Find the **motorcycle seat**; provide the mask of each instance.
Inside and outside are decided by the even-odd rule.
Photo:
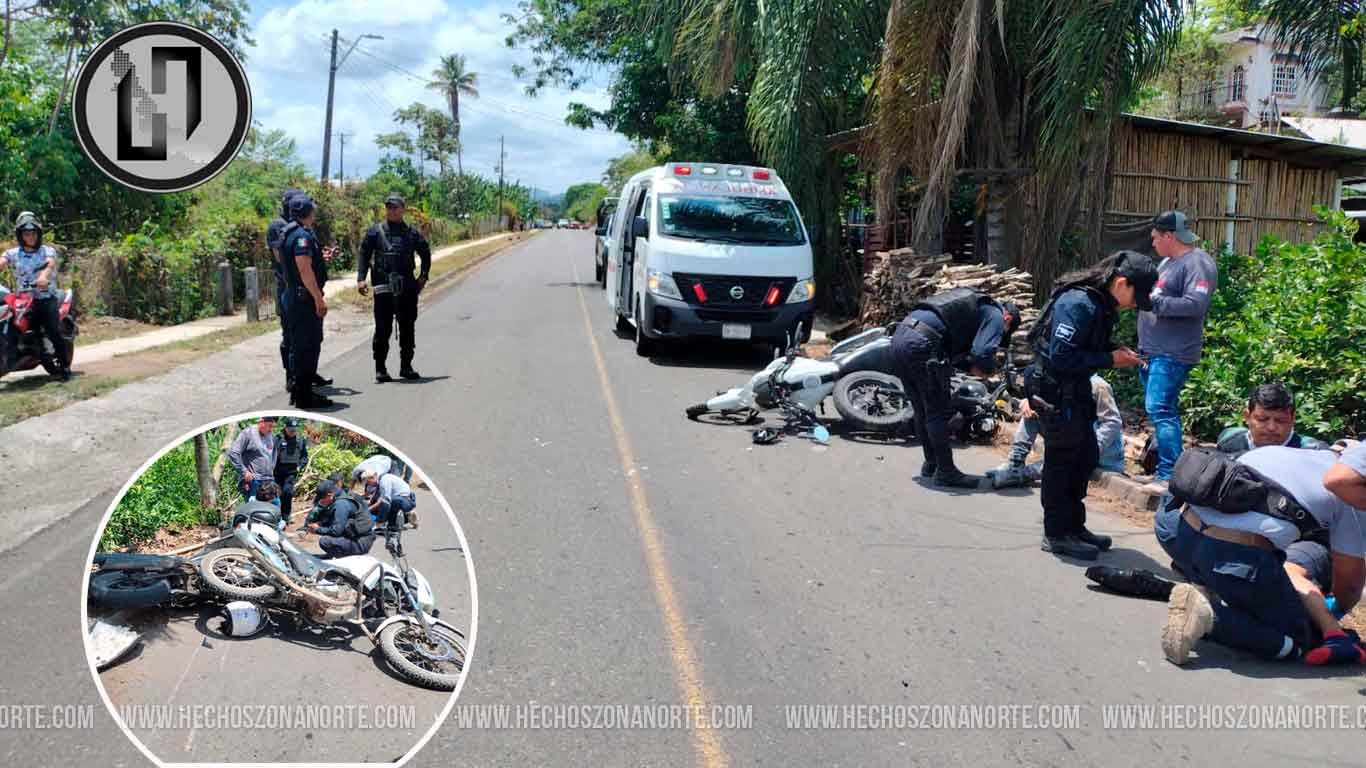
[[[326,575],[336,575],[356,588],[360,586],[359,579],[349,571],[299,548],[287,539],[281,539],[281,547],[293,567],[303,576],[313,579]]]
[[[94,561],[103,571],[134,570],[174,570],[185,560],[173,556],[132,553],[104,553],[96,555]]]

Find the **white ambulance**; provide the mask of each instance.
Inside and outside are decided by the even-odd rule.
[[[650,355],[655,340],[699,337],[779,345],[791,336],[802,342],[809,338],[815,291],[812,248],[806,229],[788,190],[772,169],[714,163],[671,163],[636,174],[622,189],[612,225],[606,277],[607,299],[621,331],[633,334],[638,355]]]

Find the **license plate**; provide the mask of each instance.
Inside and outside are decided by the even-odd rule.
[[[747,324],[737,324],[727,323],[722,325],[722,338],[726,339],[747,340],[751,338],[751,326]]]

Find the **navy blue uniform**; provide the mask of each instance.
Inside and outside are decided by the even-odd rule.
[[[915,427],[920,438],[925,461],[921,471],[922,476],[950,477],[959,473],[954,463],[947,425],[951,415],[950,366],[955,363],[968,363],[989,374],[997,369],[995,357],[1006,329],[1001,308],[994,303],[984,302],[977,307],[977,324],[971,344],[954,344],[949,330],[939,315],[929,309],[915,309],[897,327],[892,340],[892,350],[914,410]],[[953,346],[969,348],[959,359],[950,359]]]
[[[276,457],[275,480],[280,489],[281,511],[286,520],[291,516],[295,484],[299,472],[308,464],[308,443],[302,433],[297,432],[292,439],[282,433],[275,436],[275,453]]]
[[[1092,430],[1097,410],[1090,383],[1092,373],[1113,367],[1112,333],[1117,316],[1117,304],[1108,293],[1074,286],[1058,295],[1035,344],[1036,360],[1027,378],[1028,393],[1052,405],[1054,412],[1038,414],[1046,451],[1040,487],[1046,538],[1073,536],[1082,533],[1086,519],[1085,498],[1090,477],[1099,463],[1099,449]]]
[[[284,218],[276,217],[268,226],[266,233],[266,243],[272,255],[272,268],[276,282],[276,310],[281,326],[282,334],[280,346],[281,363],[286,375],[287,389],[293,389],[290,373],[290,332],[288,320],[288,281],[280,249],[283,244],[284,236],[288,223]]]
[[[287,228],[281,251],[289,287],[287,300],[291,337],[290,366],[296,394],[306,402],[312,398],[312,383],[317,375],[317,369],[323,335],[323,319],[318,316],[313,297],[303,284],[295,258],[302,256],[310,259],[317,286],[320,292],[327,280],[327,266],[316,239],[310,230],[296,223]]]
[[[415,254],[420,260],[420,272],[416,277],[424,281],[429,277],[432,249],[418,230],[402,222],[392,224],[387,221],[370,227],[362,241],[357,280],[363,282],[370,275],[373,282],[375,330],[372,343],[372,351],[377,370],[385,367],[395,318],[398,322],[401,369],[408,370],[411,366],[415,349],[415,322],[417,317],[419,288],[414,273],[418,266],[414,258]]]
[[[320,536],[319,546],[330,557],[340,557],[367,553],[374,542],[373,519],[368,508],[351,495],[338,495],[333,501],[332,506],[321,509],[322,519],[318,532]]]

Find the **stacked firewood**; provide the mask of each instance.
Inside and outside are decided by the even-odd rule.
[[[865,277],[857,328],[868,328],[887,325],[902,320],[919,301],[931,295],[956,288],[973,288],[989,294],[1000,301],[1013,300],[1022,310],[1022,324],[1012,340],[1016,365],[1026,364],[1033,356],[1025,340],[1039,313],[1034,307],[1034,293],[1032,275],[1014,268],[1002,270],[990,265],[978,264],[955,265],[948,255],[930,257],[915,253],[911,248],[876,253],[876,261]]]

